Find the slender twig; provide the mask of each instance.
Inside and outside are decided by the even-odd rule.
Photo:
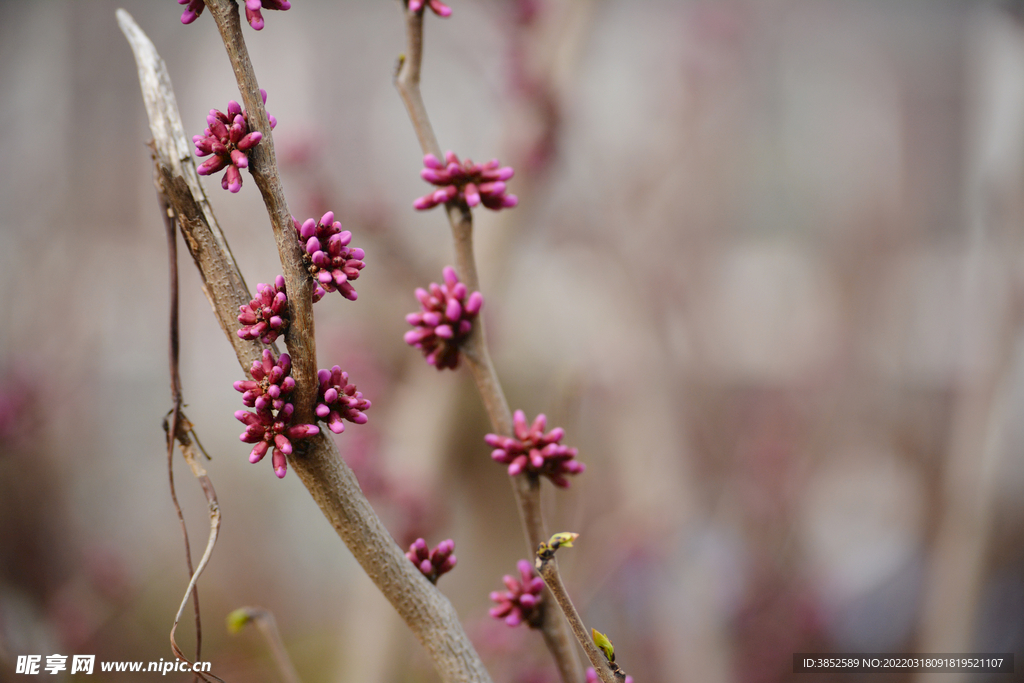
[[[173,459],[174,445],[181,419],[182,396],[179,369],[180,344],[179,339],[179,312],[176,223],[167,195],[160,191],[160,178],[155,176],[158,194],[158,201],[164,221],[168,248],[169,270],[169,353],[170,381],[173,404],[169,426],[165,423],[166,434],[168,478],[172,502],[182,530],[187,571],[190,579],[196,575],[193,566],[187,528],[176,492],[173,470]],[[171,645],[176,655],[187,660],[175,641],[174,635],[177,623],[187,603],[190,594],[192,598],[196,633],[196,650],[195,661],[201,660],[202,631],[201,626],[201,615],[198,591],[193,589],[195,585],[190,584],[170,632]]]
[[[491,679],[470,642],[451,603],[406,558],[364,496],[350,468],[341,459],[333,440],[322,433],[304,440],[289,459],[289,463],[351,553],[424,646],[444,683],[490,683]],[[187,162],[161,152],[187,147],[166,69],[152,45],[127,13],[118,9],[118,19],[133,48],[160,163],[160,173],[183,234],[205,284],[204,291],[226,335],[232,340],[241,367],[246,372],[259,355],[259,345],[252,342],[236,343],[237,309],[251,299],[228,249],[217,240],[200,200],[206,197],[194,191],[186,176],[173,170]]]
[[[406,9],[407,53],[400,59],[394,81],[399,94],[405,105],[424,154],[432,154],[439,158],[443,156],[427,114],[419,88],[423,46],[423,11],[413,12]],[[462,349],[493,428],[497,434],[512,435],[512,415],[488,350],[483,319],[478,318],[469,338],[463,343]],[[455,200],[445,205],[451,227],[456,257],[456,269],[469,291],[480,291],[473,245],[473,226],[471,209],[461,201]],[[528,474],[522,474],[511,478],[528,549],[532,553],[547,536],[540,503],[540,487],[538,477]],[[565,625],[554,610],[545,610],[542,632],[546,644],[554,657],[564,683],[582,682],[581,668]]]
[[[181,451],[194,476],[201,485],[209,507],[210,529],[206,548],[191,578],[171,628],[170,638],[173,650],[178,658],[188,661],[175,641],[175,632],[190,595],[194,596],[198,580],[208,564],[219,535],[221,516],[218,500],[212,482],[196,456],[195,449],[189,435],[192,425],[182,413],[176,422],[178,430],[174,435],[180,445]],[[196,677],[207,681],[209,677],[219,681],[223,680],[211,673],[196,672]],[[197,647],[196,662],[200,657]]]
[[[301,683],[297,672],[285,647],[272,612],[261,607],[244,607],[234,611],[229,617],[229,623],[237,619],[239,628],[250,622],[255,624],[266,642],[280,674],[285,683]]]
[[[536,554],[535,566],[568,622],[574,634],[584,649],[590,662],[597,672],[603,683],[622,683],[626,676],[613,661],[609,661],[596,646],[591,635],[587,631],[578,612],[572,602],[559,574],[555,553],[560,545],[555,542],[541,544]]]

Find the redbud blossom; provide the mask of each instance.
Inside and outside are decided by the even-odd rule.
[[[483,296],[478,292],[469,294],[465,285],[461,283],[454,269],[449,266],[443,269],[444,285],[430,284],[428,290],[417,288],[414,293],[420,303],[422,311],[406,315],[406,321],[416,327],[403,335],[406,343],[422,350],[428,363],[440,370],[447,368],[456,369],[459,361],[459,347],[471,332],[473,323],[483,304]]]
[[[502,580],[508,590],[490,592],[490,599],[498,604],[489,610],[489,614],[496,619],[503,619],[507,625],[514,627],[525,621],[531,628],[540,628],[542,615],[541,605],[544,580],[535,574],[531,563],[524,559],[516,563],[519,574],[518,579],[510,575],[505,575]]]
[[[261,361],[254,361],[251,370],[253,380],[235,382],[234,388],[243,393],[243,404],[256,408],[256,412],[240,410],[235,413],[235,417],[246,425],[246,430],[239,436],[242,442],[255,444],[249,458],[251,463],[259,462],[272,447],[272,464],[277,477],[284,478],[287,468],[287,455],[292,454],[292,442],[320,433],[319,428],[311,424],[292,425],[293,404],[286,402],[295,387],[295,381],[290,375],[291,364],[289,354],[283,354],[276,362],[270,349],[265,349]]]
[[[342,224],[334,219],[334,213],[330,210],[322,216],[319,223],[311,217],[301,224],[293,216],[293,222],[299,237],[304,246],[304,261],[316,284],[312,301],[317,302],[328,292],[338,291],[344,298],[354,301],[359,297],[351,283],[359,277],[361,269],[365,267],[363,260],[365,254],[363,249],[348,247],[352,237],[351,231],[342,231]]]
[[[484,438],[486,443],[495,449],[491,456],[495,461],[508,464],[508,472],[511,477],[525,472],[537,476],[541,475],[546,476],[557,486],[567,488],[570,482],[564,476],[579,474],[585,470],[585,465],[575,460],[578,450],[557,443],[564,437],[564,430],[558,427],[545,434],[546,418],[545,414],[539,414],[532,425],[528,424],[524,412],[518,409],[514,415],[514,438],[488,433]]]
[[[199,175],[210,175],[223,169],[227,169],[222,179],[222,187],[234,193],[238,192],[242,185],[240,169],[248,167],[248,152],[262,140],[262,133],[250,129],[247,115],[238,103],[232,100],[229,104],[227,113],[214,109],[210,110],[207,119],[208,126],[202,135],[192,136],[196,155],[200,157],[214,155],[196,168]],[[276,119],[268,114],[271,129],[276,126]],[[267,98],[266,91],[261,89],[261,94],[264,104]]]
[[[243,404],[261,410],[267,409],[282,410],[287,398],[295,388],[295,380],[290,376],[291,364],[289,354],[282,354],[276,362],[270,349],[264,349],[261,360],[254,361],[250,370],[253,379],[234,382],[235,390],[243,393]]]
[[[455,545],[452,539],[443,540],[433,551],[429,550],[428,546],[423,538],[417,538],[410,546],[406,556],[424,575],[427,579],[436,584],[438,578],[452,569],[457,564],[457,558],[453,553]]]
[[[441,17],[446,17],[450,16],[452,12],[451,8],[444,4],[438,0],[426,0],[426,3],[422,0],[409,0],[408,5],[408,9],[412,12],[422,12],[425,4],[429,6],[434,13]]]
[[[508,166],[500,167],[499,161],[495,159],[485,164],[476,164],[470,160],[461,161],[453,151],[447,151],[444,164],[432,154],[425,154],[424,159],[425,168],[421,170],[421,177],[428,182],[441,188],[414,201],[414,207],[419,210],[425,210],[453,200],[458,197],[471,208],[481,204],[490,209],[497,210],[517,206],[518,198],[514,195],[506,194],[506,181],[513,177],[514,169]]]
[[[317,416],[326,422],[329,429],[336,434],[342,433],[345,428],[342,419],[358,424],[366,424],[367,418],[363,412],[371,407],[371,402],[363,397],[354,384],[350,384],[348,374],[342,371],[340,366],[336,365],[330,370],[322,369],[318,371],[319,386],[318,391],[318,404],[315,410]]]
[[[277,275],[274,286],[261,283],[257,285],[257,296],[248,305],[239,307],[238,321],[243,326],[236,332],[241,339],[258,339],[265,344],[272,344],[288,325],[287,312],[287,297],[285,291],[285,282],[283,276]]]

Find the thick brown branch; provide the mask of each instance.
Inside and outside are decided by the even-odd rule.
[[[351,470],[341,460],[333,441],[323,433],[303,441],[290,458],[290,464],[352,554],[428,651],[442,680],[448,683],[490,683],[490,678],[468,639],[450,602],[405,557],[363,495]],[[118,20],[134,50],[158,152],[185,144],[183,132],[179,138],[167,139],[169,118],[180,122],[166,70],[150,42],[126,12],[118,10]],[[205,284],[242,281],[226,250],[217,258],[203,250],[215,248],[216,240],[205,214],[197,209],[199,193],[189,200],[176,191],[189,186],[173,171],[176,160],[160,156],[161,177],[167,179],[168,194],[180,219],[180,226],[194,255]],[[243,283],[241,293],[231,287],[205,286],[206,293],[226,334],[232,337],[241,367],[246,371],[258,355],[258,344],[237,341],[235,316],[239,306],[250,299]],[[150,100],[160,102],[156,107],[149,107]],[[290,302],[293,291],[289,282]],[[222,267],[227,271],[212,270]]]
[[[291,321],[285,339],[292,361],[292,374],[296,382],[296,390],[292,397],[295,408],[295,418],[298,423],[313,423],[317,383],[316,354],[312,300],[314,286],[302,258],[302,248],[297,238],[277,167],[269,120],[242,33],[238,5],[232,0],[205,0],[220,33],[233,69],[250,126],[263,134],[262,141],[249,152],[249,169],[261,193],[271,221],[286,283]]]
[[[423,47],[423,12],[410,12],[406,8],[407,52],[401,60],[395,78],[395,85],[405,105],[424,154],[432,154],[439,158],[443,156],[425,109],[419,87]],[[477,321],[470,336],[464,343],[462,349],[494,431],[504,435],[512,435],[512,415],[488,350],[482,316]],[[454,243],[457,273],[470,291],[480,291],[473,245],[473,223],[470,208],[457,199],[446,206]],[[547,538],[540,506],[539,481],[526,475],[521,475],[511,479],[529,552],[533,553],[541,541]],[[545,610],[542,631],[545,642],[554,657],[564,683],[581,683],[582,671],[564,622],[554,610]]]

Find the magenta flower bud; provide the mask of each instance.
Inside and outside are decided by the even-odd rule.
[[[465,185],[464,190],[464,196],[467,204],[471,207],[477,206],[481,200],[480,194],[475,184],[470,182]]]
[[[262,133],[258,131],[252,131],[240,139],[236,145],[239,150],[247,151],[258,144],[262,139]]]
[[[490,594],[490,599],[498,604],[488,611],[493,618],[504,620],[507,625],[513,627],[525,622],[532,628],[540,628],[542,620],[541,605],[543,601],[543,580],[534,574],[532,565],[525,559],[517,562],[518,578],[507,574],[503,579],[507,591],[495,591]]]
[[[443,18],[450,16],[452,12],[451,8],[444,4],[438,0],[427,0],[426,3],[434,13]],[[409,0],[408,5],[409,12],[422,12],[425,5],[424,0]]]
[[[255,444],[250,453],[250,462],[257,463],[272,449],[272,463],[277,477],[283,477],[286,472],[287,455],[293,452],[293,442],[320,433],[316,425],[292,425],[294,407],[285,401],[295,389],[295,380],[290,376],[291,362],[287,353],[275,360],[270,349],[265,349],[260,360],[255,361],[250,370],[253,379],[234,383],[234,389],[243,392],[243,402],[248,406],[256,408],[256,412],[236,411],[235,417],[246,425],[246,430],[240,437],[241,441]],[[274,284],[284,286],[283,277],[277,276]]]
[[[493,211],[515,206],[518,200],[512,195],[507,195],[504,181],[510,179],[514,174],[512,167],[500,167],[497,159],[482,165],[473,163],[471,160],[461,161],[453,151],[447,151],[444,164],[431,154],[424,155],[424,167],[421,171],[421,177],[426,181],[440,188],[414,201],[413,206],[418,210],[425,210],[460,198],[469,208],[482,204]]]
[[[330,370],[322,369],[318,371],[318,404],[315,410],[316,415],[327,423],[328,428],[335,434],[341,434],[345,428],[343,420],[358,424],[366,424],[367,418],[363,412],[371,407],[371,402],[363,397],[354,384],[350,384],[348,374],[336,365]]]
[[[248,159],[242,151],[235,149],[230,152],[230,158],[233,164],[239,168],[247,168],[248,164]]]
[[[230,155],[225,156],[219,155],[218,156],[212,157],[200,165],[197,169],[197,173],[200,175],[209,175],[222,169],[230,163]]]
[[[181,16],[181,23],[188,25],[197,19],[202,13],[204,11],[205,7],[203,0],[178,0],[179,4],[188,5]]]
[[[284,277],[279,275],[275,279],[274,286],[261,283],[257,285],[257,297],[251,300],[247,306],[241,306],[238,321],[243,325],[238,331],[238,336],[243,339],[257,339],[265,344],[272,344],[285,330],[289,321],[281,314],[286,314],[287,310],[286,306],[287,298],[284,288]]]
[[[451,8],[444,4],[438,0],[428,0],[428,5],[434,13],[443,18],[450,16],[452,12]]]
[[[248,167],[248,152],[262,140],[262,133],[250,130],[247,115],[238,103],[232,100],[228,105],[226,114],[213,108],[207,116],[208,128],[200,135],[192,136],[197,156],[201,157],[213,154],[212,158],[200,165],[197,171],[200,175],[209,175],[227,167],[221,184],[223,188],[237,193],[243,185],[239,169]],[[197,17],[204,5],[199,1]],[[270,117],[273,126],[274,119]]]
[[[293,221],[300,240],[305,245],[303,258],[309,272],[318,286],[313,296],[313,302],[318,301],[327,292],[338,291],[344,298],[355,301],[359,296],[350,282],[358,278],[365,265],[363,261],[364,253],[362,249],[349,247],[352,236],[350,231],[342,231],[342,224],[334,219],[334,213],[328,210],[318,222],[313,218],[307,219],[301,224],[293,216]]]
[[[474,292],[469,297],[464,308],[465,311],[471,315],[477,315],[481,309],[483,304],[483,296],[478,292]]]
[[[513,417],[514,438],[491,434],[484,436],[485,443],[494,449],[491,454],[492,459],[507,465],[509,476],[515,476],[525,473],[532,477],[545,476],[557,486],[567,488],[570,484],[567,476],[582,473],[586,466],[575,459],[578,453],[577,449],[568,447],[559,443],[564,436],[564,430],[558,426],[545,434],[547,423],[546,416],[541,414],[529,425],[522,410],[516,410]]]
[[[434,201],[432,195],[428,195],[414,200],[413,205],[416,210],[426,210],[432,208],[438,204]]]
[[[291,3],[286,0],[245,0],[244,7],[247,21],[254,30],[263,30],[265,23],[262,14],[262,10],[285,10],[290,9]]]
[[[496,182],[485,183],[480,186],[479,190],[481,193],[489,196],[494,195],[500,195],[504,193],[506,189],[505,183],[500,181],[494,181]]]
[[[477,316],[482,305],[482,296],[477,292],[467,297],[467,288],[459,281],[455,270],[449,266],[443,270],[444,285],[431,283],[428,290],[417,288],[415,295],[421,306],[422,311],[406,315],[406,321],[416,328],[405,333],[404,339],[407,344],[421,349],[428,363],[440,369],[449,368],[454,369],[458,366],[460,346],[472,331],[473,321]],[[471,308],[470,302],[475,302]]]
[[[406,556],[420,571],[430,581],[436,584],[438,578],[452,569],[457,562],[452,554],[454,547],[454,542],[450,539],[441,542],[432,552],[423,538],[418,538],[410,546]]]

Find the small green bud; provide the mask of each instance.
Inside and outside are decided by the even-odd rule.
[[[609,663],[614,662],[614,649],[613,645],[606,635],[592,628],[592,635],[595,645],[602,651]]]
[[[561,532],[553,535],[549,540],[548,545],[553,548],[557,548],[562,546],[567,547],[573,547],[573,542],[579,537],[579,533],[569,532]]]
[[[237,634],[252,620],[248,609],[244,608],[240,608],[231,612],[226,619],[226,624],[228,632],[232,634]]]

